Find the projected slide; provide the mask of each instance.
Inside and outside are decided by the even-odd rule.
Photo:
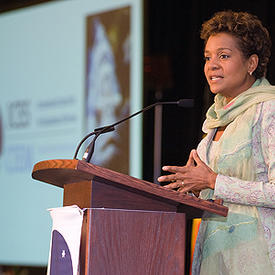
[[[118,10],[94,15],[87,17],[87,83],[87,101],[87,129],[93,129],[111,124],[129,115],[130,52],[130,8],[126,7]],[[125,173],[129,173],[129,131],[128,122],[118,126],[116,131],[101,135],[98,139],[96,143],[95,151],[91,160],[92,163],[106,167]]]
[[[34,164],[41,160],[54,159],[72,159],[79,141],[87,134],[96,128],[113,123],[142,108],[142,0],[67,0],[50,2],[1,14],[0,19],[1,50],[0,55],[0,171],[0,217],[1,223],[0,246],[0,265],[46,265],[48,260],[51,229],[51,219],[47,209],[62,206],[63,189],[44,183],[31,179],[31,172]],[[117,127],[116,131],[104,134],[98,138],[91,162],[124,173],[137,177],[141,177],[141,118],[136,118]],[[89,140],[77,155],[81,159]]]

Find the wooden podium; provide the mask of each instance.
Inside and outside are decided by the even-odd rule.
[[[175,191],[166,189],[158,185],[129,176],[79,160],[50,160],[39,162],[33,167],[32,178],[64,188],[63,206],[76,204],[81,208],[86,208],[83,222],[80,251],[80,274],[91,275],[161,275],[186,274],[186,266],[190,264],[186,260],[186,230],[187,224],[191,219],[201,217],[204,211],[224,216],[227,216],[228,209],[218,203],[202,200],[189,195],[182,195]]]

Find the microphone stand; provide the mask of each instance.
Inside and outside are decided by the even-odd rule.
[[[161,167],[162,147],[162,116],[163,106],[159,105],[155,107],[154,120],[154,147],[153,172],[153,177],[154,183],[159,185],[159,183],[157,179],[160,175],[161,171]]]
[[[86,139],[93,135],[95,135],[95,136],[92,141],[87,148],[84,154],[83,159],[84,161],[89,162],[90,162],[93,152],[94,152],[95,144],[96,139],[103,133],[106,133],[115,130],[115,126],[127,120],[154,107],[158,105],[163,105],[176,104],[181,107],[192,107],[193,105],[193,99],[181,99],[181,100],[174,102],[176,101],[170,102],[157,102],[144,108],[137,112],[129,116],[110,125],[98,128],[97,128],[91,133],[87,135],[83,138],[78,146],[74,156],[74,159],[76,159],[79,149],[83,143]]]

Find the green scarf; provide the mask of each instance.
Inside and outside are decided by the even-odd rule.
[[[245,111],[249,108],[253,106],[255,107],[257,103],[263,102],[268,100],[275,99],[275,86],[271,86],[267,79],[263,78],[261,79],[257,79],[251,88],[237,96],[228,103],[226,102],[226,98],[219,94],[216,95],[214,104],[210,107],[206,115],[206,120],[204,124],[203,130],[208,133],[208,129],[212,129],[218,127],[227,125],[231,122],[239,115]]]
[[[219,94],[215,96],[215,102],[209,109],[206,116],[206,120],[203,126],[203,131],[207,133],[220,126],[228,126],[219,141],[216,153],[216,156],[210,166],[216,173],[249,181],[253,181],[257,178],[252,156],[252,143],[251,145],[253,125],[256,121],[255,116],[258,103],[270,100],[275,100],[275,86],[271,86],[264,77],[255,81],[252,87],[227,103],[224,97]],[[229,208],[228,217],[224,218],[215,215],[211,215],[203,219],[200,231],[204,231],[204,245],[202,249],[202,266],[207,270],[207,266],[211,265],[215,265],[216,257],[222,254],[233,262],[238,262],[238,249],[260,249],[259,252],[264,258],[268,250],[264,244],[264,233],[260,224],[257,207],[253,206],[228,203],[223,204]],[[213,190],[207,189],[201,192],[200,197],[203,199],[213,199]],[[231,274],[239,274],[234,272]]]

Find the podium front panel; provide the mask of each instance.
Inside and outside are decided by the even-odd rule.
[[[133,274],[138,275],[156,274],[160,275],[175,274],[184,274],[185,258],[185,235],[186,221],[184,213],[179,213],[148,211],[119,210],[115,209],[87,209],[85,212],[81,245],[81,274],[94,275],[102,275],[106,274],[119,275]]]

